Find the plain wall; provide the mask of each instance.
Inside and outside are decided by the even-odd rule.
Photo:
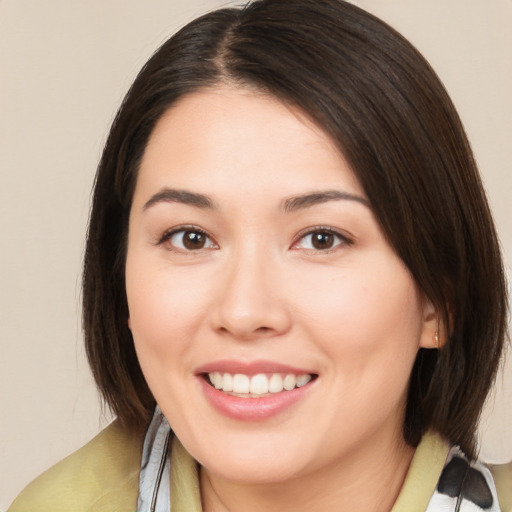
[[[203,12],[228,3],[215,0],[0,0],[0,355],[0,510],[5,510],[17,493],[36,475],[90,439],[108,421],[103,416],[84,356],[80,324],[80,271],[91,187],[97,163],[110,123],[125,91],[146,59],[178,27]],[[509,271],[512,265],[512,50],[512,1],[503,0],[361,0],[354,2],[383,18],[409,38],[425,55],[445,83],[463,119],[478,160],[498,226]],[[512,369],[510,361],[498,380],[496,397],[485,412],[481,430],[483,456],[494,461],[512,459]]]

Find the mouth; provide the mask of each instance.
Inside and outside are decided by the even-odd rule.
[[[197,376],[206,399],[217,412],[226,417],[239,421],[257,422],[266,421],[287,411],[294,410],[297,404],[304,403],[312,394],[319,376],[308,369],[289,366],[281,363],[260,360],[248,362],[229,360],[222,360],[209,363],[197,369]]]
[[[304,386],[316,379],[317,375],[304,373],[299,374],[287,373],[260,373],[253,375],[239,373],[215,372],[202,373],[202,376],[209,385],[219,391],[231,396],[242,398],[261,398],[275,395],[281,393],[285,393]]]

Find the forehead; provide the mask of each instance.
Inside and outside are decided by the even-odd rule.
[[[254,192],[255,187],[266,184],[269,189],[282,186],[285,181],[290,193],[301,193],[303,188],[334,188],[341,185],[350,192],[362,193],[358,180],[331,138],[302,111],[284,103],[273,97],[253,90],[224,86],[217,86],[185,95],[166,111],[157,124],[147,144],[139,172],[138,188],[171,186],[203,189],[207,193],[224,191],[228,188],[239,187],[239,193]]]

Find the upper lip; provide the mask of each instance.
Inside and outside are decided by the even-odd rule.
[[[224,373],[237,374],[254,375],[264,373],[272,374],[273,373],[292,374],[297,375],[316,374],[309,369],[300,368],[276,362],[264,360],[246,361],[224,360],[220,360],[207,363],[196,369],[196,374],[201,374],[217,372]]]

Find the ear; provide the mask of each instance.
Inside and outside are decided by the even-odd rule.
[[[437,349],[441,348],[446,340],[445,330],[443,327],[443,323],[436,308],[428,298],[424,297],[423,302],[423,322],[419,345],[421,348],[432,349]]]

